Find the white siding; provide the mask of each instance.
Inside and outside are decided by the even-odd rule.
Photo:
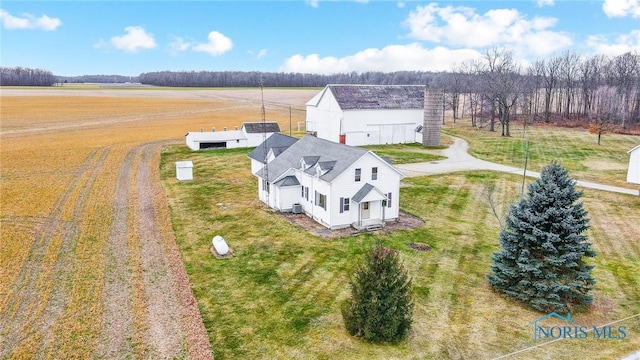
[[[318,137],[339,143],[340,125],[343,113],[331,91],[325,90],[324,94],[316,106],[307,105],[307,112],[306,117],[307,125],[307,131],[315,131]]]
[[[636,184],[640,184],[640,145],[630,151],[630,158],[628,171],[627,178],[627,182]]]
[[[285,212],[291,212],[294,203],[299,203],[300,199],[300,186],[288,186],[286,187],[276,187],[276,199],[278,206],[277,210]]]
[[[385,219],[390,220],[397,219],[399,211],[398,203],[399,195],[399,187],[401,175],[387,164],[371,153],[367,153],[355,164],[350,168],[345,171],[333,181],[331,204],[332,216],[331,221],[332,227],[343,226],[348,226],[357,220],[357,204],[351,203],[350,211],[340,214],[340,197],[353,197],[367,182],[380,190],[385,194],[392,193],[391,208],[385,208]],[[378,167],[378,175],[377,180],[371,180],[372,167]],[[361,181],[355,182],[355,168],[361,168]],[[376,214],[372,207],[371,212],[372,216]]]
[[[396,110],[388,109],[390,110],[350,110],[344,111],[344,117],[342,125],[344,134],[346,135],[346,144],[354,146],[367,145],[408,143],[412,143],[416,141],[415,129],[422,124],[423,118],[423,111],[420,109]]]

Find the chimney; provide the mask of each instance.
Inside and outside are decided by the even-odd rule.
[[[227,128],[225,127],[223,127],[223,131],[227,131]]]
[[[423,146],[440,146],[441,144],[440,139],[441,125],[444,113],[444,95],[443,90],[437,90],[425,88],[424,97],[423,140]]]
[[[215,127],[212,127],[212,132],[215,132]]]

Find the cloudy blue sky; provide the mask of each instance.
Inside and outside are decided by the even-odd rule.
[[[153,71],[220,70],[321,73],[412,70],[438,71],[451,69],[452,64],[479,57],[490,47],[508,47],[525,64],[567,51],[573,51],[586,56],[597,54],[617,55],[629,51],[640,51],[640,0],[569,1],[555,0],[483,1],[334,1],[328,0],[286,1],[44,1],[3,0],[0,4],[0,65],[48,69],[57,75],[109,74],[132,75]]]

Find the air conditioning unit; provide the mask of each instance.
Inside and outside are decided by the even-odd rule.
[[[301,204],[297,203],[292,205],[292,213],[296,214],[300,214],[303,213],[303,209]]]

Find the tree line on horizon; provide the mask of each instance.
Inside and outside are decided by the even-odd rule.
[[[52,86],[57,84],[83,82],[114,83],[134,82],[152,86],[181,87],[257,87],[262,84],[266,87],[323,87],[329,84],[424,85],[431,88],[443,89],[445,94],[445,107],[453,112],[453,120],[463,117],[470,117],[472,126],[487,127],[493,132],[498,124],[503,136],[510,136],[510,121],[514,116],[525,123],[542,122],[573,122],[579,124],[590,124],[600,133],[614,128],[626,130],[640,125],[640,53],[630,52],[612,57],[601,55],[585,57],[569,51],[536,61],[525,68],[517,62],[511,50],[504,48],[492,48],[484,53],[482,58],[453,65],[449,71],[437,72],[412,71],[347,73],[327,75],[304,73],[285,73],[250,71],[164,71],[143,73],[136,77],[116,75],[87,75],[72,77],[55,76],[50,71],[39,69],[0,67],[0,85],[19,85]]]

